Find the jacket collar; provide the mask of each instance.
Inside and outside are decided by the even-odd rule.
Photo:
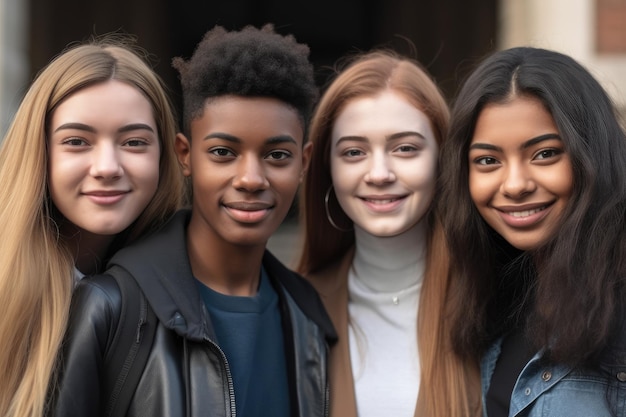
[[[195,340],[201,340],[212,334],[201,298],[195,284],[188,258],[186,244],[186,227],[189,221],[191,212],[185,209],[178,212],[157,232],[117,252],[110,261],[108,266],[117,265],[125,269],[133,276],[144,293],[160,322],[180,335]]]
[[[210,319],[195,283],[189,261],[186,244],[186,229],[192,213],[188,208],[179,211],[157,232],[117,252],[107,266],[117,265],[125,269],[133,276],[144,293],[159,320],[166,326],[182,336],[192,340],[201,341],[207,337],[213,338],[214,334]],[[337,338],[332,323],[326,314],[318,297],[312,297],[313,287],[298,275],[287,268],[266,249],[262,262],[275,288],[281,287],[285,289],[304,313],[319,326],[331,345]]]
[[[286,267],[276,258],[270,252],[266,250],[263,259],[263,264],[271,280],[276,288],[281,287],[286,290],[304,314],[316,323],[323,333],[330,346],[334,345],[338,339],[333,325],[319,297],[313,295],[317,292],[312,285],[299,275]]]

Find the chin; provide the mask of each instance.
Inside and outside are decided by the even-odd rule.
[[[234,237],[224,239],[233,245],[238,246],[246,247],[251,246],[257,246],[266,245],[270,237],[262,236],[254,236],[246,235],[244,236],[232,236]]]
[[[519,250],[524,251],[531,251],[539,248],[544,242],[543,240],[515,239],[505,239],[514,247]]]
[[[375,237],[386,238],[397,236],[401,234],[407,230],[389,229],[378,229],[374,230],[365,228],[364,230],[369,234],[375,236]]]

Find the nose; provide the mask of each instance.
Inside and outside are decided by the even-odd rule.
[[[93,177],[107,179],[113,179],[121,177],[124,171],[123,168],[118,151],[116,148],[115,144],[101,143],[93,149],[92,154],[93,157],[90,172]]]
[[[501,192],[505,195],[511,198],[519,198],[533,192],[536,188],[536,184],[532,177],[531,173],[528,168],[525,167],[521,164],[510,164],[505,171],[505,176],[503,179],[501,186]]]
[[[382,152],[372,154],[371,163],[368,171],[365,177],[365,181],[377,185],[381,185],[395,181],[396,177],[389,160],[387,154]]]
[[[262,162],[256,156],[242,156],[237,168],[236,175],[233,180],[233,187],[240,190],[251,192],[267,189],[269,186],[269,182],[266,176],[265,170]]]

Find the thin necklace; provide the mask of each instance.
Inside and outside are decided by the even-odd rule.
[[[404,293],[410,289],[417,284],[413,284],[412,286],[401,290],[395,295],[392,297],[392,301],[393,305],[399,305],[400,303],[400,298],[402,295]]]

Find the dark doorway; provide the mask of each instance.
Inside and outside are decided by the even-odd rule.
[[[459,82],[476,60],[494,48],[497,16],[497,0],[324,0],[303,2],[283,0],[233,0],[229,1],[167,0],[31,0],[31,75],[35,73],[68,44],[113,31],[120,31],[136,35],[139,44],[152,54],[152,62],[156,70],[170,87],[175,104],[179,102],[177,76],[170,63],[173,56],[188,57],[204,33],[217,23],[229,29],[238,29],[247,24],[258,26],[271,22],[281,34],[293,33],[300,42],[307,43],[311,49],[311,58],[317,69],[318,79],[321,88],[331,74],[330,68],[340,56],[377,47],[390,47],[419,60],[431,73],[449,98],[453,96]]]

